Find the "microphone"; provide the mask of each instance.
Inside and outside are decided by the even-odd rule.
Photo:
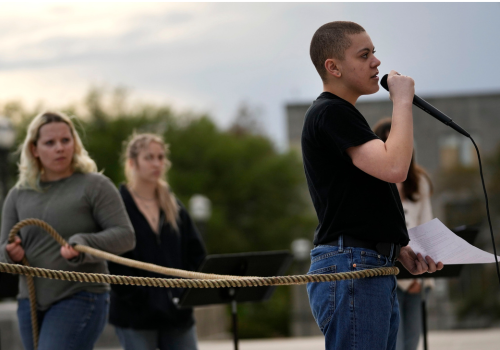
[[[424,111],[443,123],[448,126],[452,128],[463,135],[470,138],[470,134],[467,132],[457,124],[449,117],[430,104],[426,101],[415,94],[413,100],[413,104]],[[388,83],[387,85],[388,73],[381,78],[380,84],[389,92]]]

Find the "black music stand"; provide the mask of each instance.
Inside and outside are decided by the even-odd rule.
[[[17,275],[6,273],[0,273],[0,299],[7,298],[14,298],[18,295],[18,290],[19,276]]]
[[[15,298],[18,293],[18,286],[19,276],[17,275],[6,273],[0,273],[0,299],[9,298]],[[0,350],[1,350],[1,336],[0,334]]]
[[[267,252],[256,252],[233,254],[208,255],[199,270],[199,272],[225,275],[246,276],[259,276],[263,277],[280,276],[284,274],[292,262],[292,255],[287,251],[271,251]],[[261,302],[269,299],[277,286],[266,286],[264,287],[226,288],[213,288],[209,289],[201,288],[185,289],[178,303],[178,307],[191,307],[218,304],[226,304],[231,303],[232,307],[232,325],[234,345],[235,350],[238,350],[237,309],[237,303],[248,302]]]
[[[396,266],[400,269],[400,273],[397,275],[397,279],[413,279],[418,278],[423,280],[425,278],[458,278],[464,265],[447,265],[441,270],[431,274],[426,273],[416,276],[411,274],[402,266],[400,262],[396,262]],[[478,234],[480,229],[478,224],[469,226],[464,225],[452,229],[453,232],[472,245]],[[422,289],[422,300],[421,304],[422,316],[422,324],[423,342],[424,350],[428,350],[427,331],[427,323],[426,300],[423,288]]]

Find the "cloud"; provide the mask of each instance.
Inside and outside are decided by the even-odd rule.
[[[310,39],[320,25],[333,20],[352,20],[362,24],[370,34],[382,61],[381,72],[398,69],[416,78],[418,94],[445,94],[482,90],[500,90],[500,81],[496,67],[499,54],[496,37],[500,30],[500,5],[494,4],[326,3],[143,3],[15,4],[1,3],[0,10],[0,99],[22,97],[27,101],[45,100],[53,104],[83,95],[91,84],[124,85],[133,89],[134,95],[155,101],[170,103],[179,108],[209,111],[220,125],[227,126],[231,121],[239,104],[244,101],[264,109],[264,126],[278,143],[284,143],[284,103],[291,100],[312,101],[323,88],[308,55]],[[383,91],[367,98],[388,98]]]

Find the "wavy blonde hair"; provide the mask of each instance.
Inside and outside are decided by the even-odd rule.
[[[61,122],[68,125],[74,140],[74,151],[72,159],[71,166],[74,172],[87,173],[97,172],[97,168],[96,164],[90,157],[84,147],[72,121],[68,116],[60,112],[43,112],[35,117],[28,126],[27,134],[20,151],[20,163],[18,164],[19,174],[19,178],[15,187],[32,189],[38,191],[43,191],[40,182],[40,178],[43,167],[40,161],[32,153],[31,146],[36,145],[40,135],[40,128],[45,125],[50,123]]]
[[[146,133],[138,134],[134,133],[126,143],[124,157],[125,177],[129,188],[134,185],[135,179],[135,172],[131,165],[129,160],[132,160],[137,166],[139,153],[147,148],[151,142],[155,142],[162,146],[165,152],[165,156],[167,156],[169,152],[168,146],[161,137],[155,134]],[[166,179],[166,174],[171,167],[171,163],[167,157],[165,157],[165,170],[162,177],[159,178],[157,183],[156,194],[161,208],[164,212],[168,223],[177,231],[178,229],[177,220],[179,216],[179,207],[175,195],[171,193],[169,185]]]

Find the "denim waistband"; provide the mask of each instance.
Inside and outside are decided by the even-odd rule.
[[[338,239],[329,243],[323,245],[337,246],[339,252],[343,252],[345,248],[349,247],[370,249],[375,251],[380,254],[386,256],[391,262],[395,262],[399,255],[401,247],[399,244],[391,243],[375,243],[352,238],[348,236],[340,235]]]

